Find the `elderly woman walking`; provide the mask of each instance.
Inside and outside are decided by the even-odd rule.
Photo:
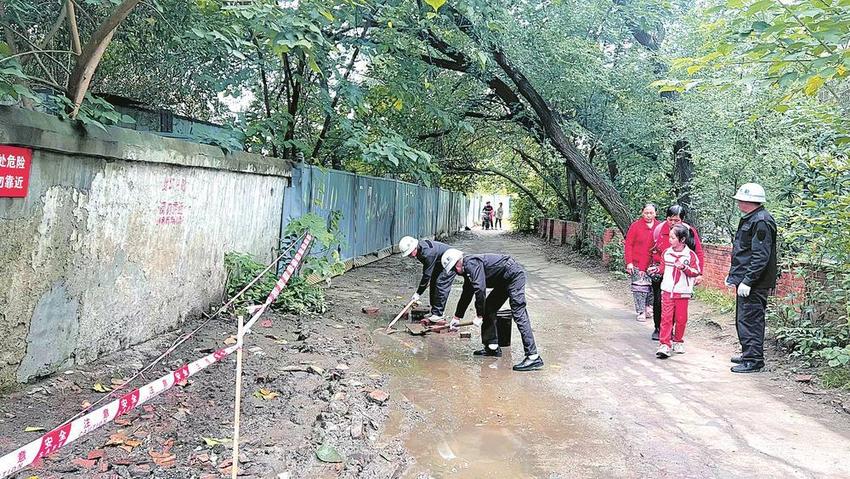
[[[637,320],[642,322],[653,315],[653,297],[652,284],[647,274],[647,269],[650,264],[652,255],[651,251],[654,245],[653,231],[659,223],[656,219],[656,207],[650,203],[644,206],[640,218],[633,222],[629,229],[625,238],[625,246],[624,257],[627,272],[631,277],[631,287],[634,297]]]

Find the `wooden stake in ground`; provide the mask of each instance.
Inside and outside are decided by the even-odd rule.
[[[238,341],[238,345],[236,361],[236,379],[235,398],[234,421],[234,426],[232,456],[231,475],[232,479],[237,479],[239,459],[239,433],[241,400],[241,385],[242,371],[243,349],[243,326],[244,320],[241,314],[238,318],[238,331],[237,335]]]

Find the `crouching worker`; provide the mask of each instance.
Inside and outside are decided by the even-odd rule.
[[[443,254],[442,261],[443,268],[448,272],[452,271],[464,277],[462,294],[457,306],[455,315],[450,324],[453,326],[459,323],[474,296],[476,316],[475,325],[480,325],[483,348],[472,353],[477,356],[491,356],[500,357],[502,353],[499,344],[496,323],[496,313],[507,300],[509,300],[513,319],[520,333],[526,357],[512,368],[516,371],[525,371],[541,369],[544,364],[537,350],[526,306],[525,292],[526,274],[522,267],[510,256],[497,254],[465,255],[457,249],[450,249]],[[493,289],[489,295],[485,294],[488,287]],[[443,297],[447,297],[448,291],[442,291]]]
[[[429,296],[431,315],[428,319],[432,322],[436,322],[442,319],[445,306],[445,299],[439,300],[440,283],[446,283],[443,289],[450,290],[454,275],[447,276],[441,274],[443,270],[441,260],[445,252],[450,249],[449,245],[437,241],[425,240],[420,241],[410,236],[405,236],[400,240],[399,245],[402,255],[416,258],[423,266],[423,272],[417,289],[411,299],[417,302],[421,295],[430,284]]]

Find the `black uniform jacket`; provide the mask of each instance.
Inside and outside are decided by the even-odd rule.
[[[441,271],[441,257],[450,246],[441,242],[429,240],[420,240],[418,246],[417,258],[423,266],[422,276],[417,290],[417,294],[422,294],[428,286],[432,278],[435,268]]]
[[[777,227],[774,219],[762,206],[741,218],[733,245],[731,265],[728,276],[729,282],[736,285],[743,283],[753,288],[762,289],[768,289],[775,288],[777,276],[777,254],[776,249]]]
[[[476,313],[477,317],[484,317],[485,311],[486,288],[505,286],[509,283],[516,263],[510,256],[497,254],[479,254],[477,255],[464,255],[463,260],[463,270],[461,274],[465,279],[461,296],[457,306],[455,316],[462,318],[474,295]]]

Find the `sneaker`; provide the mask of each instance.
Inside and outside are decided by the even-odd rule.
[[[685,348],[684,343],[680,342],[673,342],[672,348],[672,352],[676,354],[684,354],[685,352]]]
[[[730,358],[730,361],[735,364],[741,364],[743,361],[742,355],[735,355]]]
[[[482,348],[482,349],[474,351],[473,354],[475,356],[482,356],[501,357],[502,355],[502,351],[500,347],[494,350],[487,347]]]
[[[443,317],[441,316],[436,315],[432,315],[427,318],[430,323],[438,323],[443,320]]]
[[[524,357],[523,361],[513,366],[513,371],[527,371],[538,370],[542,368],[544,364],[542,358],[538,356],[537,358],[533,360],[528,357]]]
[[[636,317],[636,321],[640,322],[644,322],[646,321],[646,317],[645,313],[638,313]]]
[[[660,359],[664,359],[669,358],[671,354],[671,350],[670,347],[664,344],[661,344],[658,349],[656,353],[656,356]]]
[[[659,332],[660,331],[656,330],[652,333],[651,338],[651,340],[656,341],[660,340],[659,339]]]

